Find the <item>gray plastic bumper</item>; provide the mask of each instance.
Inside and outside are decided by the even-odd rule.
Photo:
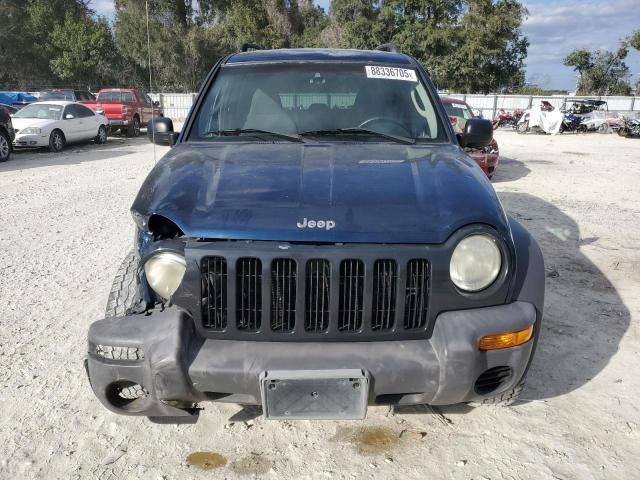
[[[479,338],[486,335],[523,329],[539,321],[539,314],[531,303],[515,302],[507,305],[444,313],[438,316],[431,339],[376,342],[320,342],[316,343],[262,342],[203,339],[196,334],[191,317],[173,308],[147,316],[139,315],[105,319],[92,324],[89,333],[88,373],[94,393],[106,407],[117,413],[155,417],[175,417],[170,421],[195,421],[197,412],[191,405],[208,399],[246,404],[261,404],[260,377],[267,371],[361,369],[370,379],[368,404],[422,404],[443,405],[469,401],[480,398],[474,391],[474,384],[479,376],[489,368],[501,366],[511,367],[513,374],[492,395],[511,388],[520,382],[526,371],[537,338],[519,347],[485,352],[477,348]],[[116,347],[116,357],[123,356],[122,352],[143,349],[144,357],[138,360],[113,359],[97,353],[98,345],[103,353],[106,347]],[[135,399],[123,399],[118,393],[121,386],[128,385],[141,385],[145,392]]]

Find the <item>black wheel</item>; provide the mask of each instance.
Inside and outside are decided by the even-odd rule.
[[[127,131],[127,136],[132,137],[138,137],[140,134],[140,121],[138,117],[134,115],[133,122],[128,128]]]
[[[11,155],[12,148],[10,140],[8,136],[4,131],[0,131],[0,162],[8,161]]]
[[[488,406],[509,406],[517,401],[521,393],[524,388],[525,382],[523,381],[513,388],[502,393],[494,396],[490,397],[474,402],[470,402],[467,404],[473,407]]]
[[[99,128],[97,136],[94,139],[95,143],[100,144],[105,144],[107,141],[107,130],[106,126],[102,125]]]
[[[627,127],[620,127],[617,132],[619,136],[623,137],[627,137],[628,136],[628,132],[626,128]]]
[[[57,152],[61,151],[64,147],[66,142],[64,135],[62,131],[56,129],[51,132],[49,140],[49,150],[53,152]]]
[[[136,282],[138,264],[140,259],[138,254],[135,250],[131,250],[127,255],[121,264],[113,282],[111,290],[109,294],[105,313],[106,317],[123,316],[126,311],[137,303],[138,297],[137,280]]]

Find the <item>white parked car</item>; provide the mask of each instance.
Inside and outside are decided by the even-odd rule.
[[[106,143],[109,123],[105,117],[97,113],[80,103],[68,101],[46,101],[42,102],[36,102],[26,106],[12,116],[15,133],[14,146],[19,147],[46,147],[55,152],[62,150],[67,143],[93,140],[97,143]]]

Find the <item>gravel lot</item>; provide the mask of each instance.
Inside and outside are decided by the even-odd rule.
[[[510,409],[428,408],[371,408],[365,422],[268,422],[235,405],[206,404],[197,426],[157,426],[142,418],[116,416],[104,409],[92,395],[82,364],[88,325],[103,314],[107,295],[118,265],[131,245],[133,230],[128,211],[139,186],[153,163],[152,147],[143,139],[111,139],[107,145],[80,145],[56,155],[45,152],[20,152],[0,167],[0,347],[0,478],[142,478],[146,479],[225,478],[252,475],[280,478],[322,478],[599,479],[636,479],[640,470],[640,375],[640,140],[601,135],[521,136],[509,131],[497,132],[503,155],[494,183],[507,210],[529,228],[541,244],[547,263],[547,302],[543,335],[522,401]],[[222,468],[206,471],[187,463],[187,456],[198,451],[216,452]],[[157,147],[158,157],[167,149]]]

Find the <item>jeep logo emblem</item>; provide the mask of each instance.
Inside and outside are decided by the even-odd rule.
[[[335,227],[335,221],[331,220],[312,220],[305,217],[302,222],[298,222],[297,225],[298,228],[308,228],[312,229],[317,228],[321,229],[330,230]]]

